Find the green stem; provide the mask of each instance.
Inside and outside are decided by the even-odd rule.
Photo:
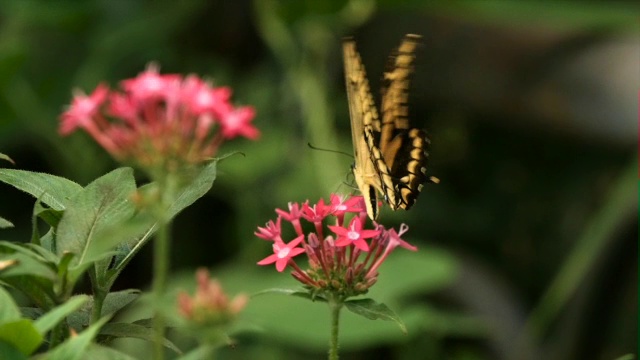
[[[174,200],[174,196],[179,178],[174,174],[164,174],[162,172],[151,177],[157,181],[160,192],[160,202],[154,210],[158,223],[158,229],[154,240],[153,279],[152,287],[153,293],[154,309],[153,328],[155,333],[154,346],[154,359],[161,360],[164,358],[165,320],[162,313],[163,303],[163,298],[165,291],[168,273],[170,266],[170,249],[171,241],[170,237],[171,221],[167,219],[167,214],[169,206]]]
[[[163,344],[165,328],[165,321],[161,313],[162,297],[164,293],[169,264],[169,224],[161,220],[154,244],[154,275],[152,287],[154,296],[153,297],[155,305],[155,312],[153,320],[153,328],[155,332],[154,351],[154,359],[159,360],[163,360],[164,350]]]
[[[94,295],[92,311],[91,316],[90,323],[93,324],[99,320],[101,316],[101,312],[103,305],[104,300],[107,294],[108,293],[103,291],[99,289],[94,291]],[[93,287],[96,288],[98,287]]]
[[[339,346],[338,341],[339,327],[339,323],[340,311],[343,305],[342,301],[331,296],[328,300],[329,305],[331,313],[331,331],[329,349],[329,360],[338,360],[339,356],[338,351]]]

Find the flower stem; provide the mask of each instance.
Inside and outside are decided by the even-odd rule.
[[[339,346],[338,345],[339,323],[340,311],[343,305],[342,301],[334,296],[329,296],[328,303],[330,308],[331,314],[331,331],[329,349],[329,360],[338,360],[339,356],[338,351]]]
[[[166,222],[162,221],[159,226],[158,231],[153,247],[153,298],[156,308],[153,320],[153,330],[155,331],[154,352],[154,359],[161,360],[164,358],[164,348],[162,344],[164,337],[164,319],[159,307],[162,303],[162,298],[167,280],[167,273],[169,266],[169,226]]]
[[[164,358],[165,320],[162,313],[163,303],[163,298],[166,286],[168,272],[170,267],[170,250],[171,240],[170,236],[171,222],[167,217],[169,206],[174,200],[174,196],[178,182],[178,178],[173,174],[165,174],[161,173],[151,177],[157,181],[160,192],[160,200],[154,210],[156,218],[158,222],[158,230],[154,240],[153,269],[153,280],[152,285],[154,308],[153,328],[155,333],[154,346],[154,359],[161,360]]]
[[[154,244],[154,275],[152,287],[153,287],[153,300],[155,304],[155,312],[153,320],[153,328],[155,333],[154,350],[154,359],[158,360],[162,360],[164,356],[163,339],[164,341],[165,322],[161,312],[162,297],[164,292],[169,264],[169,224],[161,220]]]

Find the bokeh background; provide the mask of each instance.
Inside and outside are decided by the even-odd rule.
[[[430,173],[442,179],[439,185],[428,185],[411,211],[383,211],[380,221],[389,226],[410,225],[407,240],[419,246],[418,254],[397,252],[381,270],[380,280],[370,295],[397,310],[410,331],[405,336],[390,322],[364,320],[345,313],[341,349],[343,359],[614,359],[637,352],[638,325],[637,126],[637,93],[640,80],[639,6],[636,2],[466,1],[214,1],[198,0],[176,1],[17,1],[0,0],[0,151],[12,157],[20,169],[52,173],[85,184],[118,166],[84,133],[62,138],[57,134],[58,117],[76,87],[89,92],[102,80],[116,87],[119,80],[135,76],[153,61],[166,73],[196,73],[233,88],[235,103],[255,106],[262,137],[256,142],[238,140],[227,143],[221,152],[242,151],[246,156],[230,157],[219,164],[219,174],[210,193],[176,218],[172,264],[177,283],[186,284],[197,266],[208,266],[231,292],[298,285],[287,275],[254,265],[269,253],[269,245],[252,234],[290,201],[327,199],[331,192],[351,193],[350,157],[311,149],[306,144],[339,151],[351,152],[348,112],[342,69],[341,38],[354,36],[376,95],[387,56],[406,32],[423,35],[410,94],[411,121],[431,134]],[[321,305],[275,295],[255,296],[245,314],[244,330],[233,347],[222,349],[221,359],[325,359],[329,312]],[[33,199],[0,183],[0,214],[17,226],[0,234],[2,240],[28,240]],[[116,285],[120,289],[149,287],[151,262],[149,245],[130,266]],[[121,349],[144,358],[145,344],[140,339],[116,342]]]

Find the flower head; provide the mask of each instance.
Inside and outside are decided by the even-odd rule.
[[[238,295],[231,300],[227,297],[218,281],[210,278],[208,270],[204,268],[199,268],[196,273],[197,287],[195,294],[191,296],[185,292],[178,293],[178,312],[186,319],[197,325],[224,325],[232,320],[246,305],[248,301],[248,297],[243,294]]]
[[[377,281],[378,269],[391,252],[398,246],[407,248],[414,251],[418,250],[400,238],[408,229],[407,225],[402,225],[399,232],[393,229],[387,229],[376,223],[374,229],[366,229],[364,225],[367,217],[361,196],[355,196],[345,199],[333,194],[328,205],[321,199],[315,204],[305,202],[301,205],[289,202],[289,212],[276,208],[278,216],[276,222],[270,221],[266,227],[258,227],[257,237],[273,241],[273,254],[258,262],[259,265],[276,264],[277,271],[282,272],[288,267],[292,269],[292,276],[303,284],[314,294],[336,293],[344,299],[348,297],[363,294]],[[282,240],[287,231],[280,226],[282,219],[290,223],[297,236],[287,244]],[[305,271],[299,266],[294,257],[298,258],[304,253],[308,260],[308,267]],[[327,229],[336,235],[323,236]],[[353,215],[349,222],[345,221],[345,215]]]
[[[259,132],[251,123],[256,114],[252,106],[236,107],[230,102],[231,90],[225,87],[215,87],[194,75],[190,75],[185,78],[176,74],[160,74],[157,66],[151,65],[137,77],[121,81],[121,91],[112,91],[101,83],[90,96],[77,91],[70,107],[61,115],[60,134],[67,135],[79,128],[83,129],[117,160],[136,164],[148,170],[173,171],[181,166],[199,163],[213,156],[224,141],[240,136],[252,139],[258,138]]]

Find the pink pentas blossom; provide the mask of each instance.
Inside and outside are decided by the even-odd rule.
[[[352,244],[363,251],[369,251],[369,247],[365,239],[371,238],[381,233],[380,231],[374,230],[364,230],[360,217],[354,217],[348,227],[344,228],[340,226],[328,226],[338,236],[335,245],[340,247],[347,246]]]
[[[62,135],[66,135],[78,128],[86,128],[93,126],[92,119],[99,113],[100,109],[107,97],[109,90],[105,84],[99,84],[91,95],[87,95],[83,92],[79,90],[74,91],[74,95],[73,100],[67,111],[64,112],[61,117],[61,122],[59,130]]]
[[[335,215],[342,215],[346,213],[355,213],[362,212],[364,208],[363,199],[361,196],[355,196],[347,198],[342,197],[335,194],[331,194],[330,199],[330,203],[332,208],[331,212]]]
[[[238,136],[242,136],[254,140],[258,138],[260,134],[258,130],[250,123],[255,116],[255,112],[253,108],[248,106],[244,106],[236,109],[232,109],[221,115],[221,123],[223,136],[230,139]]]
[[[254,108],[248,106],[236,107],[230,101],[231,89],[224,87],[215,87],[192,74],[185,78],[176,74],[162,75],[156,65],[151,65],[137,77],[121,81],[121,90],[110,90],[104,85],[100,84],[90,96],[77,91],[71,105],[61,116],[60,134],[67,135],[79,128],[83,129],[117,160],[136,163],[144,167],[174,171],[182,166],[201,162],[214,156],[225,141],[240,136],[255,140],[260,133],[251,123],[255,116]]]
[[[267,240],[276,241],[282,241],[280,235],[281,237],[281,222],[282,218],[279,216],[274,224],[273,220],[271,220],[266,223],[265,227],[258,227],[258,231],[254,233],[257,237]]]
[[[199,268],[196,273],[197,288],[195,294],[192,296],[182,290],[178,295],[177,300],[179,313],[185,318],[195,324],[210,325],[225,325],[245,307],[248,301],[248,296],[244,294],[240,294],[229,300],[220,283],[214,279],[210,279],[209,271],[204,268]]]
[[[380,254],[373,263],[368,272],[368,275],[375,274],[380,266],[393,250],[397,247],[401,247],[413,251],[417,251],[418,248],[408,243],[399,237],[408,231],[408,226],[405,224],[401,224],[400,231],[399,233],[392,229],[387,230],[380,226],[377,226],[381,229],[382,237],[379,245],[381,249]]]
[[[296,247],[303,241],[305,235],[301,235],[287,244],[278,241],[274,242],[273,247],[274,254],[273,254],[262,260],[258,262],[258,265],[265,265],[275,263],[278,272],[282,272],[286,267],[292,259],[292,258],[305,252],[305,249]]]
[[[205,113],[213,113],[219,117],[226,112],[231,111],[232,107],[229,102],[231,95],[231,89],[226,87],[214,88],[209,84],[194,75],[190,75],[185,79],[181,94],[182,100],[186,104],[188,111],[195,115],[201,115]]]
[[[332,194],[329,204],[325,204],[323,198],[313,205],[308,202],[288,204],[289,211],[277,209],[277,222],[269,221],[265,227],[259,227],[255,234],[260,238],[274,241],[273,254],[257,263],[261,266],[276,263],[277,271],[282,272],[288,267],[292,270],[291,275],[313,293],[336,292],[345,298],[365,293],[377,280],[379,267],[396,247],[403,247],[413,251],[418,249],[400,238],[408,229],[407,225],[402,225],[399,232],[374,223],[374,229],[367,229],[365,225],[367,217],[362,196],[343,198]],[[304,271],[292,257],[305,253],[309,267]],[[295,234],[295,238],[288,243],[284,242],[290,231],[283,227],[282,220],[289,223]],[[324,236],[326,229],[330,230],[337,235],[335,239],[332,235]],[[344,216],[350,216],[350,222]]]
[[[171,96],[177,90],[176,86],[180,83],[180,76],[176,74],[160,75],[158,66],[153,64],[135,78],[121,81],[122,87],[131,97],[133,101],[143,103],[152,100],[161,100]]]

